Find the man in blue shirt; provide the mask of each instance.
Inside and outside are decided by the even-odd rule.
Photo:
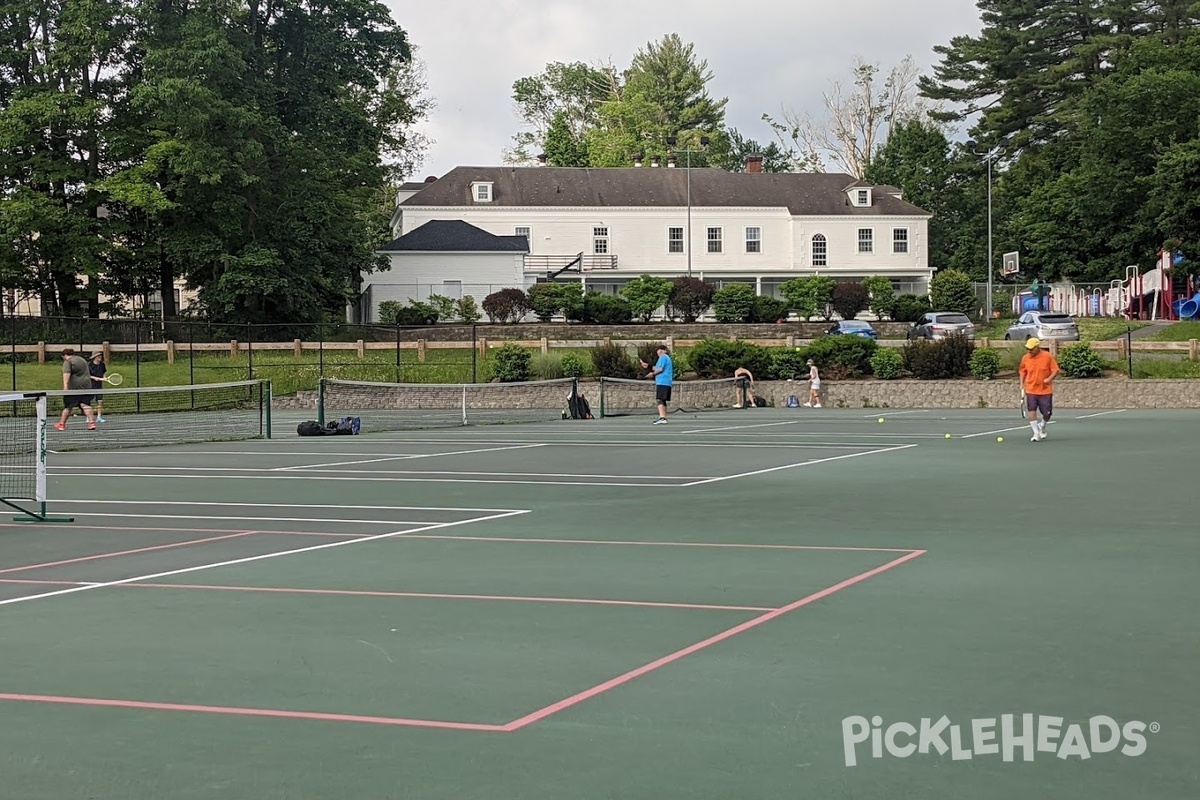
[[[656,398],[659,417],[653,424],[667,424],[667,403],[671,400],[673,381],[673,364],[665,345],[657,348],[658,359],[651,373],[645,377],[654,378],[656,385]]]

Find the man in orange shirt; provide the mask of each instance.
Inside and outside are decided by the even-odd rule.
[[[1040,341],[1035,338],[1029,338],[1025,345],[1027,352],[1022,358],[1019,369],[1020,382],[1026,399],[1026,408],[1033,433],[1032,441],[1037,442],[1046,439],[1046,426],[1053,414],[1053,382],[1059,371],[1059,366],[1054,357],[1048,350],[1042,349]],[[1042,418],[1039,424],[1038,417],[1039,411]]]

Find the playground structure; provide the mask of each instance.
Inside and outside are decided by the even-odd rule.
[[[1074,317],[1124,317],[1128,319],[1159,320],[1200,320],[1200,283],[1194,275],[1177,274],[1176,268],[1183,260],[1181,254],[1160,251],[1158,265],[1141,275],[1137,266],[1127,266],[1125,280],[1114,280],[1106,287],[1080,288],[1069,282],[1037,285],[1037,281],[1027,289],[1016,294],[1012,301],[1012,311],[1018,316],[1025,311],[1040,310],[1064,313]]]

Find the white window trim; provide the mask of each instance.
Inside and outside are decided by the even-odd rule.
[[[705,253],[712,255],[720,255],[724,254],[724,230],[723,226],[706,226],[705,233]],[[714,251],[709,249],[709,244],[714,241],[718,242],[720,246],[720,250]],[[716,240],[710,239],[709,234],[714,230],[719,232],[719,239]]]
[[[612,251],[611,248],[611,242],[610,227],[606,225],[593,225],[592,236],[591,238],[593,255],[610,255]],[[603,252],[597,250],[597,243],[601,241],[605,244]],[[603,231],[602,235],[597,231]]]
[[[856,237],[856,252],[859,254],[874,254],[874,229],[871,227],[864,228],[857,228]],[[870,232],[870,237],[866,242],[870,248],[863,250],[864,241],[862,237],[863,230]]]
[[[892,230],[892,254],[909,254],[911,251],[911,230],[907,227],[893,227]],[[900,251],[896,249],[897,242],[896,235],[897,231],[905,231],[904,243],[905,249]]]
[[[667,251],[667,255],[677,255],[686,253],[686,235],[685,228],[681,226],[668,226],[666,231]],[[679,231],[679,237],[678,241],[681,248],[677,251],[672,251],[671,248],[672,241],[671,236],[672,231]]]
[[[828,260],[829,244],[828,237],[822,233],[815,233],[809,238],[810,256],[810,266],[815,267],[824,267],[828,266]],[[816,264],[817,255],[815,245],[818,241],[818,237],[820,237],[819,241],[823,246],[823,250],[821,254],[822,264]]]
[[[852,202],[855,207],[870,207],[872,204],[872,192],[870,188],[859,187],[852,190]],[[865,194],[865,199],[862,199],[862,194]]]
[[[744,234],[745,252],[752,255],[761,255],[763,251],[763,238],[761,226],[745,226]],[[750,231],[757,231],[757,238],[753,240],[750,239]],[[757,246],[757,250],[750,250],[750,241],[756,242]]]
[[[493,182],[478,181],[471,184],[472,199],[474,203],[488,203],[492,202],[494,198],[493,191]],[[486,190],[486,197],[480,197],[480,189]]]

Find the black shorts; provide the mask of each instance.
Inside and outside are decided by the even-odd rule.
[[[1026,407],[1029,412],[1040,412],[1043,418],[1048,418],[1052,415],[1053,409],[1053,394],[1048,394],[1040,395],[1026,394]]]
[[[672,392],[672,386],[668,385],[658,384],[656,386],[656,400],[660,402],[667,402],[671,400]]]
[[[93,399],[92,394],[72,394],[64,396],[64,407],[69,408],[87,406],[91,406]]]

